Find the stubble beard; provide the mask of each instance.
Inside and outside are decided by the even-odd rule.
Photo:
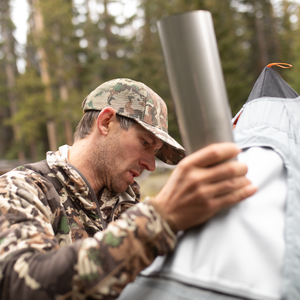
[[[111,192],[118,193],[123,192],[127,189],[128,185],[127,184],[126,188],[124,182],[120,181],[125,170],[122,172],[122,167],[119,162],[120,158],[119,159],[120,154],[118,151],[120,148],[120,141],[119,137],[120,131],[112,137],[108,138],[105,143],[95,145],[91,162],[94,167],[94,173],[102,184],[104,186],[108,188]]]

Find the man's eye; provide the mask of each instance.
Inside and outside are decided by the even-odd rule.
[[[147,141],[143,140],[143,145],[144,147],[148,147],[149,145],[149,143]]]

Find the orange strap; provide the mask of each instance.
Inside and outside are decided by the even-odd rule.
[[[271,63],[266,66],[268,67],[277,66],[283,68],[291,68],[292,66],[291,64],[285,63]]]
[[[242,113],[243,112],[241,112],[236,119],[233,124],[233,129],[235,129],[237,123]]]

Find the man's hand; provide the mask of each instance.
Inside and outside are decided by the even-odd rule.
[[[161,215],[169,224],[174,232],[187,229],[200,224],[204,222],[221,210],[239,202],[244,199],[254,194],[257,190],[245,176],[247,172],[247,166],[243,163],[234,160],[228,161],[236,156],[240,151],[236,145],[232,143],[222,143],[210,145],[186,157],[180,162],[159,194],[152,200],[152,204]]]

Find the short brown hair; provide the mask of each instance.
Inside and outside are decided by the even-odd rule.
[[[98,117],[101,111],[93,110],[89,110],[91,111],[86,111],[76,128],[74,135],[74,141],[82,139],[86,137],[90,134],[92,127],[95,121]],[[126,131],[132,126],[137,123],[133,120],[133,119],[116,114],[117,118],[120,123],[120,127]]]

